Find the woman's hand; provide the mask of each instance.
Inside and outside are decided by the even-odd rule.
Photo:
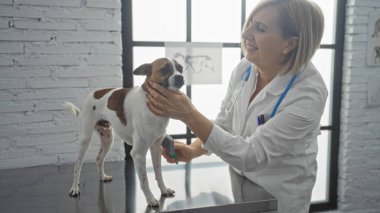
[[[175,159],[171,158],[168,154],[166,150],[162,149],[162,154],[167,161],[167,162],[172,163],[177,163],[178,161],[183,162],[188,162],[195,158],[196,158],[203,155],[207,153],[208,151],[203,148],[202,145],[203,142],[198,138],[196,140],[189,145],[176,141],[174,141],[174,149],[176,153],[177,158]]]
[[[202,141],[207,141],[208,137],[213,129],[213,123],[209,120],[196,109],[193,105],[190,100],[186,95],[179,91],[172,91],[165,88],[155,83],[151,82],[146,86],[147,90],[146,94],[147,98],[147,105],[150,111],[159,116],[167,117],[179,120],[186,124]]]
[[[155,83],[151,82],[147,86],[147,91],[146,95],[148,100],[147,103],[148,108],[155,114],[160,116],[167,117],[184,121],[189,118],[190,118],[194,108],[190,100],[186,95],[179,91],[172,91],[165,88]]]
[[[194,155],[194,148],[189,145],[176,141],[174,141],[174,149],[176,153],[177,158],[175,159],[169,156],[169,155],[165,149],[162,149],[162,153],[163,157],[167,160],[167,162],[171,163],[184,162],[188,162],[192,160],[195,156]]]

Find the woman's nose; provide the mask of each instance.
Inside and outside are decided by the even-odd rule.
[[[242,38],[248,40],[253,40],[253,33],[252,28],[249,27],[245,29],[242,34]]]

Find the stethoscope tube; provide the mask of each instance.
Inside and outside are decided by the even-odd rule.
[[[298,75],[299,72],[295,73],[297,74],[294,74],[290,81],[288,83],[285,89],[281,94],[272,111],[270,118],[274,117],[274,115],[275,115],[278,108],[284,98],[290,89],[292,85],[296,79]]]
[[[230,113],[238,98],[239,97],[242,90],[245,84],[248,80],[251,74],[252,70],[252,65],[251,65],[244,71],[241,82],[241,87],[240,85],[239,89],[237,93],[235,88],[231,98],[226,107],[225,111],[227,115]],[[236,96],[235,97],[235,98],[232,97]]]

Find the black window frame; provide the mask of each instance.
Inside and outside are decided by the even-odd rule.
[[[331,105],[331,125],[321,126],[321,131],[330,131],[330,146],[329,177],[328,200],[325,202],[311,204],[310,212],[316,212],[337,209],[338,166],[338,159],[340,135],[340,121],[341,99],[342,84],[343,62],[344,41],[345,27],[346,5],[346,0],[336,0],[336,7],[335,34],[335,44],[321,44],[320,49],[330,49],[334,50],[333,63],[333,79]],[[133,87],[133,47],[164,47],[166,42],[148,41],[133,41],[133,21],[132,0],[121,0],[122,36],[122,61],[123,83],[124,88]],[[186,0],[186,42],[192,42],[191,33],[191,10],[192,0]],[[188,127],[185,134],[176,134],[171,136],[175,139],[185,139],[187,144],[190,144],[192,139],[196,137]],[[246,14],[246,0],[241,0],[241,27],[243,27]],[[223,43],[224,48],[232,47],[235,48],[240,48],[240,43]],[[125,159],[130,159],[130,154],[131,147],[125,143]],[[191,99],[191,86],[186,86],[186,93]]]

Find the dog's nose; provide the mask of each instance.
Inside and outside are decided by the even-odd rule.
[[[182,75],[175,75],[174,78],[174,84],[176,88],[179,88],[183,86],[184,84],[184,79]]]

